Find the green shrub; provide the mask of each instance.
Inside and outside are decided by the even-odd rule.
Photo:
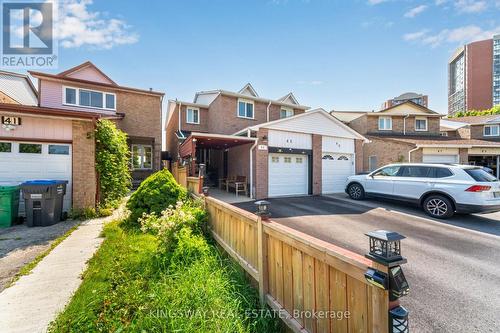
[[[130,216],[129,221],[133,224],[137,223],[138,219],[142,217],[144,213],[147,214],[155,214],[159,215],[162,211],[171,206],[175,205],[177,201],[186,199],[187,194],[186,190],[179,185],[168,170],[164,169],[153,174],[143,181],[137,190],[132,195],[127,203],[127,207],[130,211]]]
[[[182,227],[176,235],[176,245],[171,257],[169,265],[174,269],[177,269],[181,267],[187,267],[197,260],[199,260],[207,256],[210,251],[208,243],[202,235],[194,235],[192,230],[188,227]]]
[[[178,201],[175,207],[170,206],[162,212],[160,216],[154,214],[145,214],[139,220],[142,232],[148,232],[156,235],[159,241],[159,245],[158,252],[162,262],[168,266],[178,244],[179,240],[179,234],[181,230],[188,229],[191,235],[202,235],[202,226],[206,221],[206,213],[199,203],[194,201],[188,201],[186,202]]]
[[[99,180],[99,200],[101,205],[108,207],[116,207],[120,201],[129,191],[131,187],[131,178],[129,165],[130,155],[127,143],[127,136],[123,131],[119,130],[113,122],[108,120],[99,120],[95,131],[96,149],[96,168]]]

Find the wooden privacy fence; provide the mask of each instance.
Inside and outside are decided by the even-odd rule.
[[[203,177],[187,177],[187,189],[193,193],[194,194],[201,194],[202,192],[203,181]]]
[[[205,197],[206,208],[209,214],[209,224],[211,232],[216,241],[258,282],[261,300],[280,312],[280,316],[294,332],[339,332],[371,332],[376,333],[387,332],[388,327],[389,293],[366,282],[364,274],[370,266],[387,273],[387,268],[357,254],[271,221],[262,221],[260,217],[211,197]]]
[[[177,162],[173,162],[175,163],[172,163],[172,174],[177,182],[177,183],[186,188],[187,188],[187,168],[183,166],[179,166]]]

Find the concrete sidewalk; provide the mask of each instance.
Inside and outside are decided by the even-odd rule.
[[[104,239],[99,236],[105,223],[116,217],[116,213],[113,216],[86,221],[67,238],[47,255],[33,270],[31,274],[22,277],[11,287],[4,290],[0,295],[0,332],[7,333],[27,332],[31,333],[46,332],[48,325],[66,305],[81,283],[81,275],[85,269],[88,261],[96,251]]]

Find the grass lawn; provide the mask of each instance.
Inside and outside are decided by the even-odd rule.
[[[165,268],[158,256],[158,241],[155,236],[137,230],[126,228],[117,220],[106,225],[104,229],[105,240],[95,256],[90,260],[88,268],[83,275],[83,282],[66,308],[51,325],[50,332],[278,332],[282,330],[280,320],[266,316],[255,319],[248,315],[247,311],[260,310],[257,292],[249,285],[241,268],[223,255],[211,244],[209,253],[203,257],[190,260],[188,264]]]

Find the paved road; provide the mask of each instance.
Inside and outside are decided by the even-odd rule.
[[[342,195],[341,197],[311,197],[271,199],[272,220],[364,255],[368,248],[368,241],[364,233],[374,230],[384,229],[398,232],[408,237],[402,243],[402,251],[409,261],[404,267],[405,274],[410,284],[410,295],[402,299],[401,303],[410,311],[410,322],[411,332],[469,333],[476,332],[500,332],[500,213],[481,215],[459,216],[445,221],[428,218],[416,208],[379,201],[355,202]],[[252,202],[234,204],[250,211],[256,210]]]

